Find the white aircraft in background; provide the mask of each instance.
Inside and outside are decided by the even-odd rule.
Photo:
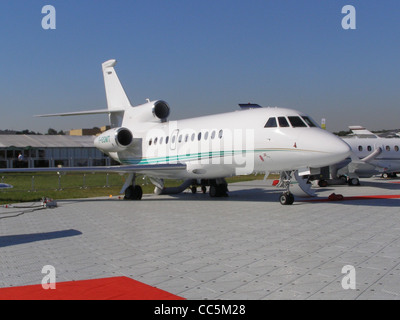
[[[335,165],[331,166],[332,177],[342,177],[344,176],[349,185],[359,185],[359,178],[366,178],[381,173],[383,177],[395,177],[397,172],[400,172],[400,139],[396,138],[384,138],[380,137],[361,126],[350,126],[349,128],[353,133],[353,135],[341,138],[352,148],[352,154],[349,158]]]
[[[110,166],[75,168],[71,167],[53,168],[0,169],[0,172],[30,172],[51,171],[66,172],[70,171],[111,172],[130,173],[120,193],[125,193],[125,199],[138,200],[142,198],[142,188],[134,182],[138,174],[148,176],[156,187],[154,192],[161,194],[181,192],[191,185],[210,186],[209,193],[211,197],[227,196],[226,177],[256,173],[285,172],[285,178],[281,185],[287,189],[280,197],[281,204],[293,204],[294,196],[289,190],[291,178],[295,177],[302,186],[306,183],[298,176],[310,174],[310,168],[318,168],[337,163],[350,155],[350,148],[346,143],[332,134],[318,127],[307,115],[294,110],[278,108],[263,108],[256,105],[246,105],[238,111],[176,121],[167,121],[171,109],[165,101],[157,100],[133,107],[124,90],[115,71],[116,60],[110,60],[102,63],[108,109],[45,115],[41,116],[62,116],[96,114],[109,114],[111,129],[96,137],[94,145],[122,165]],[[181,179],[185,181],[180,187],[164,188],[164,179]]]

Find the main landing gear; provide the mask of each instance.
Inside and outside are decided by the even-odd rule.
[[[125,184],[123,188],[125,188],[125,195],[124,200],[140,200],[142,199],[143,191],[141,186],[135,184],[136,175],[134,174],[130,174],[130,175],[127,179]],[[127,187],[125,186],[129,184]]]
[[[125,190],[125,195],[124,199],[127,200],[140,200],[142,199],[143,191],[141,186],[137,185],[134,186],[132,185]]]
[[[199,182],[194,181],[193,185],[192,183],[190,190],[191,189],[192,193],[196,193],[197,191],[197,186],[201,186],[202,193],[206,193],[207,188],[205,187],[209,186],[209,193],[210,197],[214,198],[215,197],[228,197],[228,185],[225,179],[224,178],[220,178],[218,179],[203,179]]]

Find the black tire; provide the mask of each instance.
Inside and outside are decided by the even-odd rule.
[[[282,205],[292,205],[294,202],[294,198],[293,194],[289,193],[284,193],[280,196],[279,200]]]
[[[360,184],[359,179],[357,178],[349,178],[348,181],[348,185],[351,186],[359,186]]]
[[[135,186],[129,186],[125,191],[125,195],[124,199],[127,200],[140,200],[142,199],[143,191],[141,187],[137,185]]]
[[[133,186],[129,186],[125,191],[125,195],[124,199],[127,200],[131,200],[133,195]]]
[[[209,192],[210,197],[217,197],[218,191],[216,186],[212,185],[211,187],[210,185]]]
[[[320,188],[321,187],[327,187],[328,186],[328,182],[325,180],[319,180],[318,184]]]
[[[134,185],[133,192],[133,200],[140,200],[142,199],[143,191],[141,187],[142,186],[137,185],[135,187]]]

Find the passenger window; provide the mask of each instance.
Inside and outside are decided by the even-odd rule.
[[[182,135],[179,135],[178,142],[181,143],[182,141]]]
[[[152,144],[152,139],[150,139],[149,142],[149,146],[153,145]]]
[[[211,139],[214,139],[215,138],[215,134],[216,134],[215,130],[213,131],[212,131],[211,135]]]
[[[209,139],[208,138],[208,132],[209,131],[205,132],[204,137],[205,140]]]
[[[307,127],[305,123],[302,121],[300,117],[296,116],[289,116],[288,118],[292,126],[292,127],[296,128],[294,127]]]
[[[159,144],[162,144],[163,141],[163,137],[161,137],[159,141]]]
[[[399,146],[396,145],[394,148],[397,153],[399,150]]]
[[[223,130],[220,130],[219,133],[219,138],[221,139],[223,135]]]
[[[309,127],[317,127],[317,126],[310,118],[306,116],[302,116],[303,120],[306,122]]]
[[[276,117],[275,119],[275,117],[271,117],[271,119],[270,117],[265,125],[265,128],[272,128],[277,127]]]
[[[169,140],[169,136],[167,136],[165,140],[165,143],[168,144]]]
[[[359,146],[358,149],[360,152],[363,151],[363,147],[361,146]]]
[[[158,140],[157,136],[154,140],[154,145],[156,145]]]
[[[188,142],[189,135],[187,133],[185,137],[185,142]]]
[[[195,133],[193,133],[191,137],[191,141],[194,141],[195,139]]]
[[[282,127],[290,127],[290,126],[286,118],[284,117],[278,117],[279,126]]]
[[[367,149],[368,151],[372,151],[372,147],[370,146],[368,146]]]
[[[390,151],[391,150],[390,146],[386,146],[386,151]]]
[[[198,137],[198,141],[202,140],[201,139],[201,134],[202,136],[201,132],[199,132]]]

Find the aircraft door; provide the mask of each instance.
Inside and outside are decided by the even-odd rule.
[[[171,141],[170,145],[170,149],[173,150],[177,149],[176,148],[177,141],[178,139],[179,129],[176,129],[172,132],[170,140]]]

